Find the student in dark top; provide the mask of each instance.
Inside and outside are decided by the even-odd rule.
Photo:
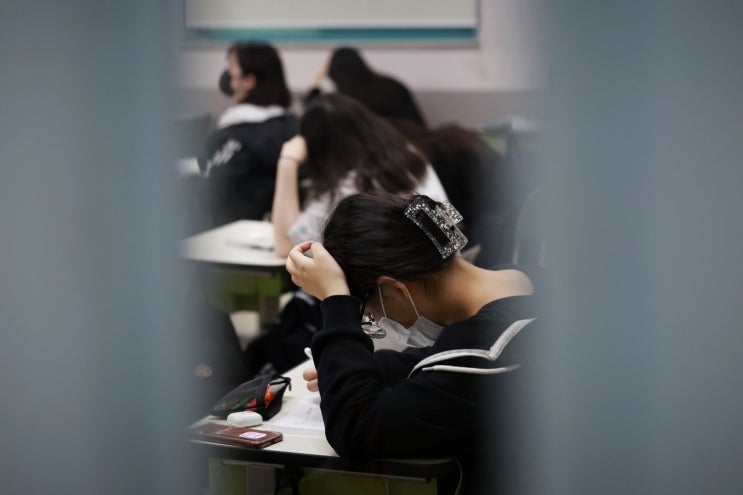
[[[334,50],[329,62],[318,71],[313,82],[313,87],[305,98],[305,104],[309,103],[312,99],[320,94],[319,84],[325,77],[329,76],[338,92],[345,94],[361,102],[378,115],[385,118],[398,118],[408,120],[422,126],[426,125],[423,116],[416,103],[410,90],[398,80],[390,76],[377,73],[370,68],[356,49],[349,47],[341,47]]]
[[[479,245],[480,251],[475,262],[478,266],[488,267],[511,260],[511,249],[507,242],[513,234],[512,229],[520,205],[513,198],[511,177],[504,158],[476,132],[455,124],[426,129],[411,122],[392,118],[389,122],[427,157],[438,175],[450,201],[461,213],[465,220],[461,228],[470,241],[468,247]]]
[[[224,112],[217,124],[218,129],[207,139],[205,154],[199,158],[199,165],[203,176],[208,180],[207,199],[214,226],[240,219],[262,219],[271,208],[275,183],[276,165],[282,144],[298,132],[298,118],[287,111],[292,99],[285,80],[282,62],[276,49],[270,45],[258,42],[242,42],[231,45],[227,53],[228,68],[220,79],[220,88],[231,96],[235,104]]]
[[[462,219],[450,205],[438,203],[420,194],[407,199],[380,194],[358,194],[342,200],[331,215],[324,230],[323,243],[308,242],[297,245],[290,254],[286,266],[295,283],[322,300],[323,328],[313,337],[312,350],[315,367],[304,372],[310,391],[319,389],[327,439],[342,457],[429,458],[456,457],[462,463],[466,493],[490,493],[493,487],[484,485],[482,476],[489,472],[494,453],[491,434],[508,408],[507,390],[519,368],[535,315],[534,298],[537,275],[512,267],[492,271],[473,266],[456,254],[467,241],[455,225]],[[374,351],[371,337],[377,329],[404,334],[412,346],[401,352],[386,350]],[[369,336],[361,329],[362,314],[366,314]]]

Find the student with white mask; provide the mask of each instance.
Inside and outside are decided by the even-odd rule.
[[[421,194],[406,198],[379,193],[353,195],[340,201],[325,225],[322,242],[299,243],[289,254],[286,267],[295,283],[322,301],[323,327],[312,338],[312,355],[316,368],[308,368],[304,374],[309,390],[319,390],[327,440],[341,456],[402,458],[455,457],[462,463],[464,493],[486,493],[493,488],[483,476],[490,474],[491,447],[489,431],[501,413],[487,397],[501,395],[501,404],[507,403],[505,395],[528,350],[536,312],[534,296],[540,273],[511,266],[504,269],[488,270],[473,266],[457,253],[467,242],[457,225],[462,219],[455,209]],[[373,351],[380,330],[408,346],[400,352],[387,349]]]
[[[377,321],[373,313],[369,313],[362,321],[361,325],[366,334],[370,336],[374,341],[375,350],[385,349],[402,350],[408,347],[422,348],[433,345],[444,327],[420,315],[409,293],[408,297],[417,317],[412,326],[408,327],[388,317],[384,305],[384,301],[381,291],[381,287],[378,286],[379,301],[383,316]]]

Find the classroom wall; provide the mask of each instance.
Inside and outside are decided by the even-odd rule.
[[[396,76],[413,90],[429,122],[434,125],[450,122],[473,126],[494,122],[514,115],[533,117],[537,116],[537,106],[534,102],[545,79],[543,65],[539,59],[539,49],[541,37],[539,1],[534,0],[481,0],[481,34],[478,46],[455,48],[428,47],[392,48],[369,47],[363,49],[368,63],[378,71]],[[231,102],[218,93],[217,80],[225,65],[225,46],[203,47],[181,45],[179,52],[177,106],[182,115],[207,112],[216,117]],[[332,46],[317,48],[281,46],[289,86],[297,95],[306,91],[318,67],[325,61]]]

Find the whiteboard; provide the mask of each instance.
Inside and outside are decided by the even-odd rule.
[[[184,0],[184,36],[187,41],[230,41],[238,39],[260,39],[277,42],[284,41],[332,42],[347,41],[466,41],[476,41],[479,15],[479,0],[233,0]]]

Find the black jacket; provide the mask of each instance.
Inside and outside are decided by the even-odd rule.
[[[469,493],[477,492],[478,480],[473,479],[482,475],[482,466],[476,466],[476,461],[493,462],[492,438],[498,434],[509,411],[504,406],[517,371],[509,367],[523,364],[526,342],[534,327],[530,324],[511,338],[495,362],[475,357],[455,357],[436,364],[442,365],[481,368],[503,368],[504,373],[492,374],[413,369],[422,360],[442,352],[460,349],[489,349],[515,321],[535,318],[534,296],[516,296],[497,300],[485,305],[475,316],[446,327],[432,347],[397,352],[384,350],[374,352],[372,342],[360,329],[359,320],[360,301],[350,296],[332,296],[322,302],[324,328],[313,337],[312,352],[318,370],[322,410],[328,441],[341,456],[400,458],[431,458],[458,457],[463,464]]]
[[[222,120],[223,126],[212,134],[207,140],[205,153],[199,160],[200,169],[208,181],[207,202],[215,224],[219,225],[241,219],[262,219],[272,207],[277,162],[283,143],[298,133],[298,118],[274,107],[267,109],[244,103],[228,110]]]

